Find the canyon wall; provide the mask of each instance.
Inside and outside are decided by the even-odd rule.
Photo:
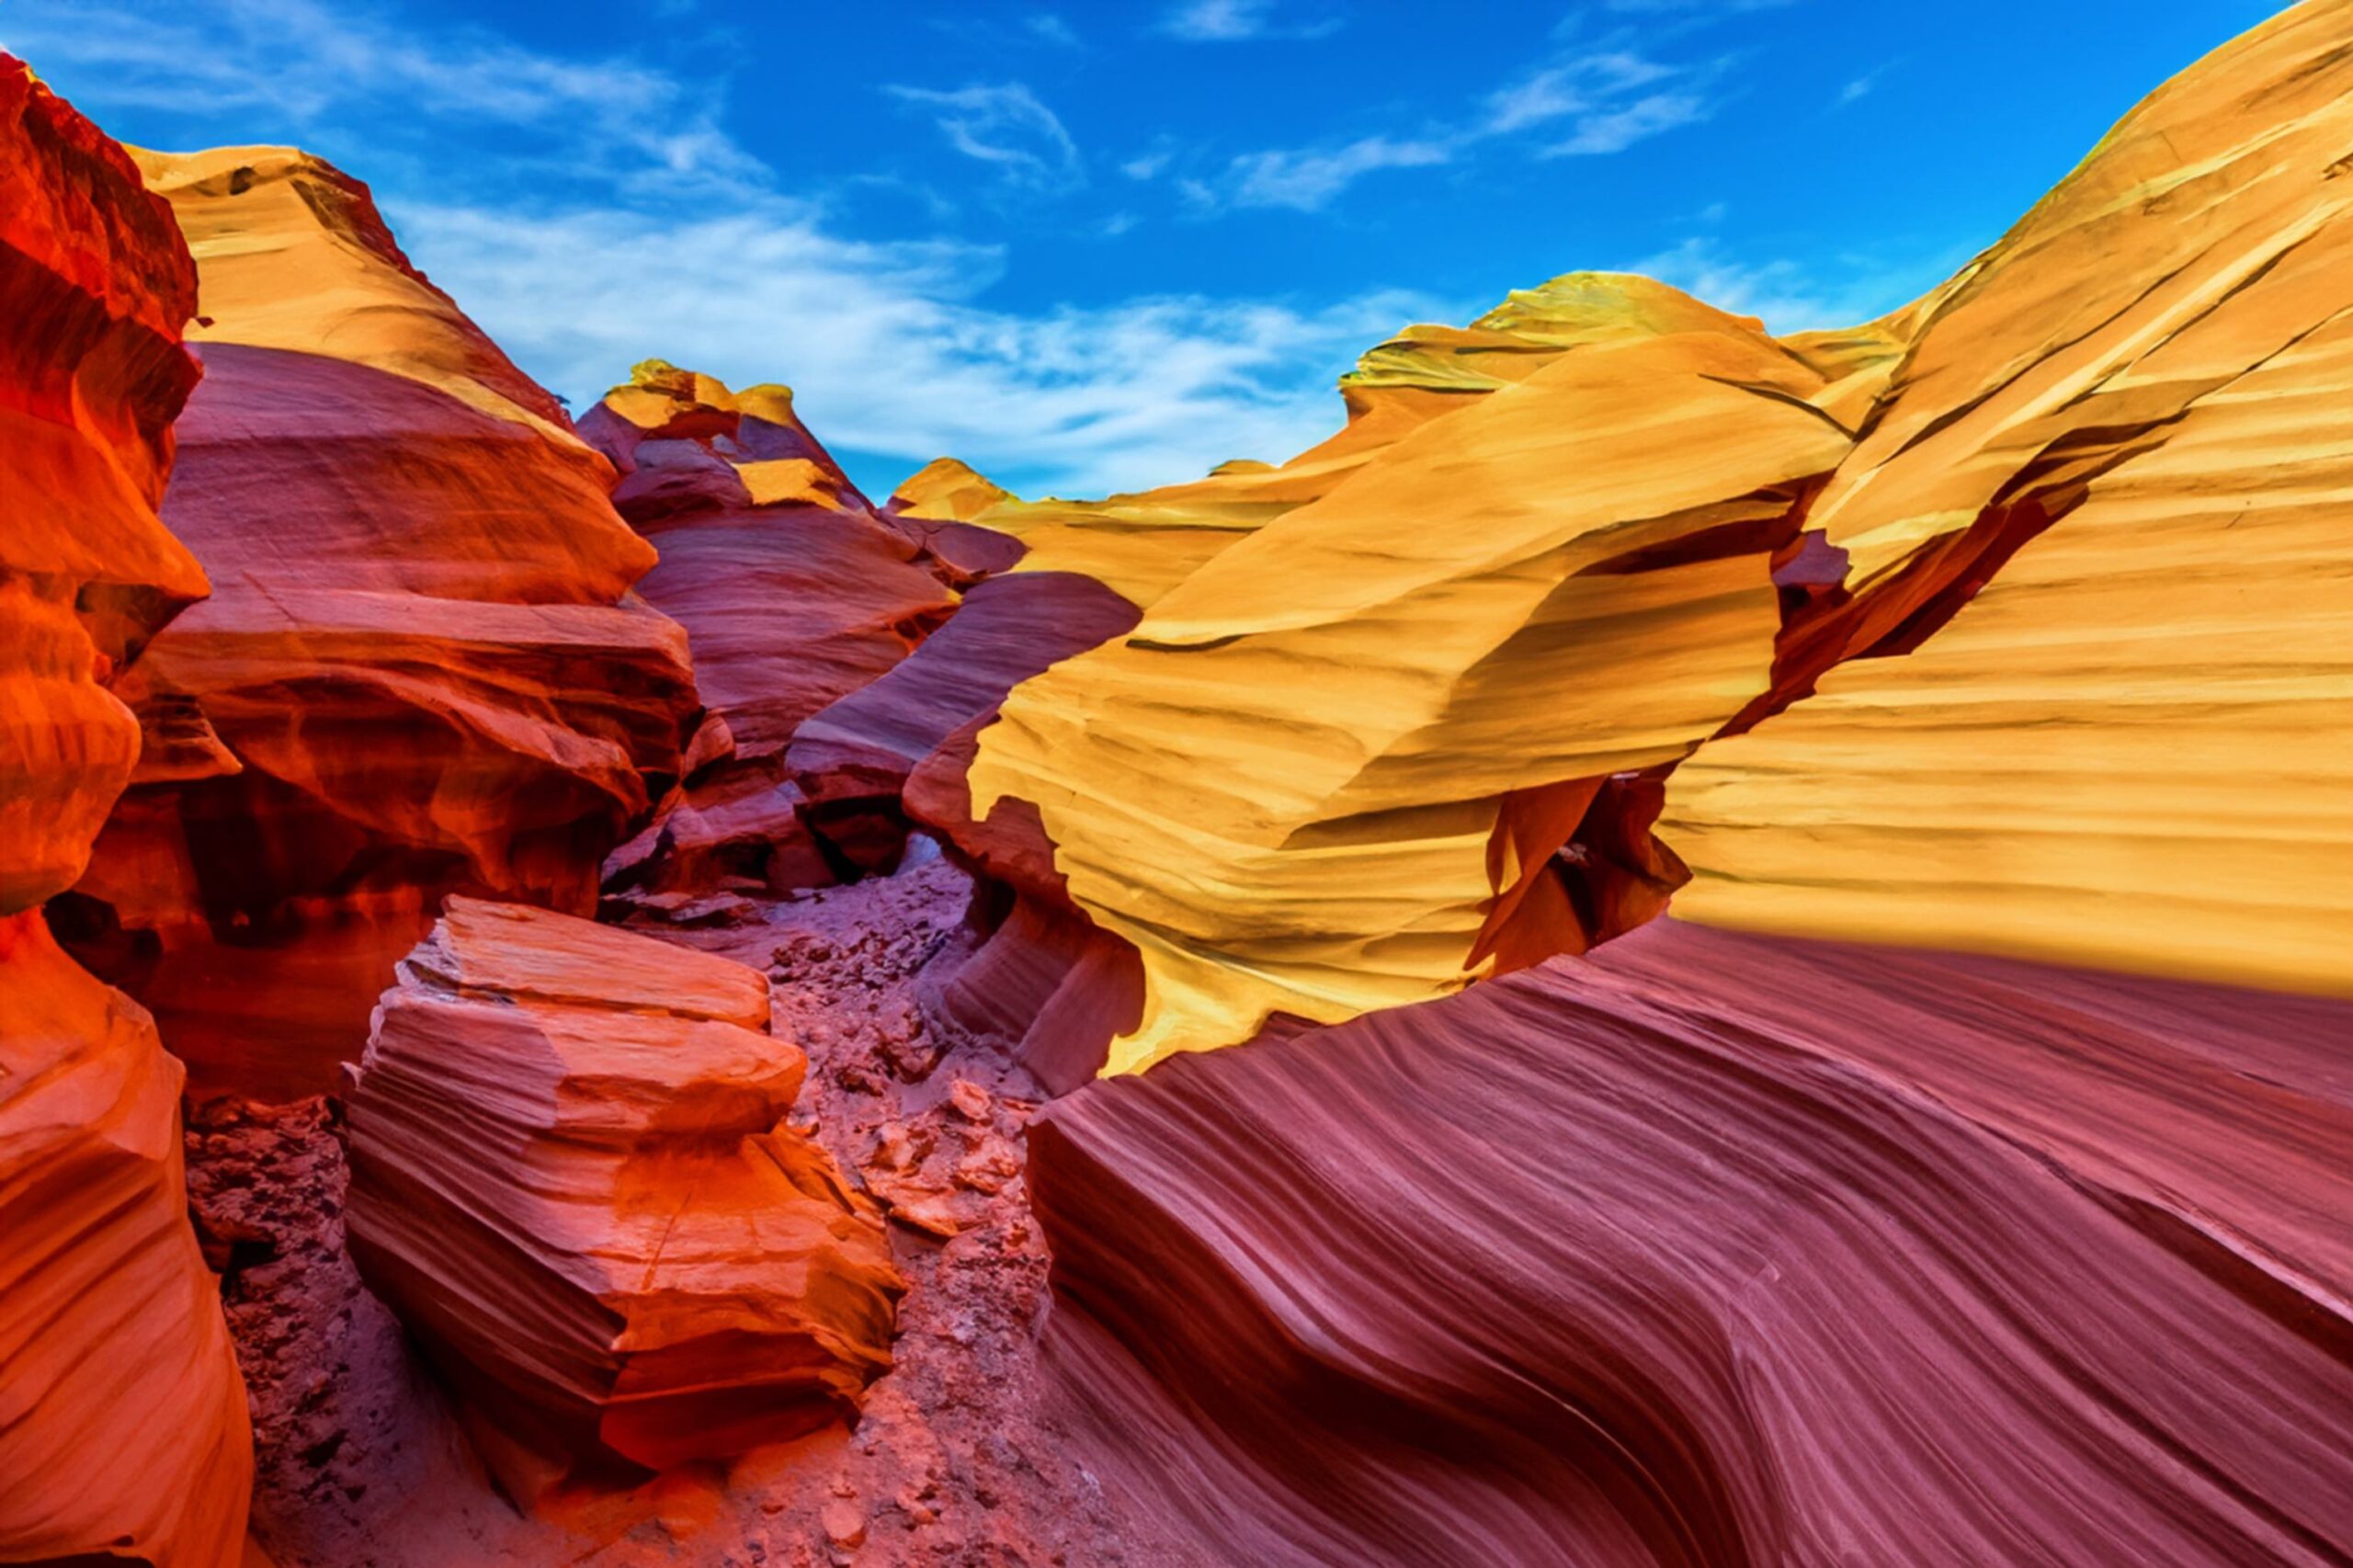
[[[145,192],[124,153],[8,57],[0,54],[0,1561],[136,1561],[165,1568],[222,1568],[240,1560],[253,1467],[245,1400],[216,1290],[188,1225],[180,1134],[181,1066],[163,1051],[149,1013],[78,966],[53,940],[40,904],[80,876],[91,842],[140,755],[140,725],[108,687],[121,665],[208,586],[203,571],[155,517],[173,456],[172,424],[199,373],[180,341],[197,293],[194,268],[165,207]]]
[[[804,423],[790,392],[644,361],[576,426],[401,250],[357,180],[289,148],[128,155],[10,63],[0,91],[0,1560],[222,1564],[254,1545],[302,1563],[1117,1561],[1158,1563],[2342,1562],[2353,1550],[2353,556],[2342,524],[2353,485],[2353,0],[2308,0],[2166,83],[2009,233],[1921,301],[1857,328],[1783,335],[1644,278],[1571,272],[1458,327],[1407,327],[1342,379],[1343,429],[1304,453],[1102,501],[1027,500],[944,458],[874,505]]]
[[[361,184],[291,149],[233,148],[180,156],[142,153],[142,171],[188,236],[198,265],[201,382],[179,425],[180,457],[163,519],[211,574],[213,597],[152,642],[119,685],[148,737],[140,768],[73,892],[52,912],[72,951],[151,1005],[201,1094],[228,1090],[281,1099],[331,1088],[396,960],[426,933],[442,896],[459,889],[589,912],[600,859],[676,775],[697,700],[684,632],[631,592],[656,558],[612,510],[610,466],[572,432],[561,407],[407,262]]]

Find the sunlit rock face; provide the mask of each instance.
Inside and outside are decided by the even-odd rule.
[[[1111,1059],[1119,1069],[1247,1037],[1273,1011],[1325,1019],[1446,993],[1492,967],[1506,926],[1534,922],[1581,947],[1575,917],[1543,870],[1608,778],[1677,760],[1768,687],[1780,612],[1769,558],[1798,537],[1803,499],[1849,450],[1849,434],[1807,402],[1825,379],[1754,324],[1687,302],[1680,313],[1642,309],[1670,291],[1594,280],[1585,287],[1621,312],[1523,379],[1424,422],[1370,457],[1322,496],[1252,530],[1151,605],[1134,632],[1017,687],[981,742],[970,777],[976,817],[1015,799],[1034,805],[1075,901],[1140,954],[1149,980],[1144,1015]]]
[[[180,1065],[163,1051],[149,1015],[60,951],[38,905],[73,881],[139,752],[139,724],[107,687],[120,665],[207,585],[201,569],[158,522],[154,509],[172,460],[170,426],[198,372],[179,343],[195,301],[195,274],[165,206],[143,191],[129,157],[12,58],[0,54],[0,1560],[17,1562],[138,1560],[165,1568],[211,1568],[239,1561],[253,1469],[244,1395],[216,1293],[188,1221],[180,1134]]]
[[[443,893],[462,887],[586,912],[602,857],[675,775],[695,699],[684,632],[629,592],[655,557],[609,506],[610,466],[573,434],[558,406],[406,261],[361,185],[313,158],[281,148],[141,157],[149,186],[168,199],[198,259],[205,380],[179,426],[180,456],[164,519],[210,571],[215,595],[152,643],[119,686],[148,734],[142,767],[73,896],[53,912],[74,951],[151,1003],[199,1086],[284,1097],[331,1087],[396,959],[424,933]]]
[[[2307,6],[2228,48],[2153,97],[2013,233],[1919,304],[1864,327],[1780,339],[1645,280],[1576,274],[1518,296],[1470,329],[1415,328],[1372,353],[1346,382],[1353,416],[1311,499],[1271,517],[1215,512],[1229,534],[1180,573],[1152,523],[1164,495],[1121,498],[1035,533],[1013,502],[975,515],[1031,542],[1020,572],[1063,556],[1145,608],[1137,630],[1017,687],[969,769],[973,814],[1032,810],[1076,906],[1136,952],[1148,979],[1142,1013],[1108,1053],[1115,1071],[1247,1038],[1276,1013],[1324,1021],[1425,997],[1608,938],[1653,916],[1695,869],[1683,913],[1704,922],[1992,949],[2270,985],[2341,990],[2353,924],[2353,747],[2332,718],[2353,663],[2340,612],[2352,568],[2328,524],[2347,472],[2327,414],[2347,379],[2348,199],[2338,188],[2348,116],[2341,7]],[[1313,455],[1202,481],[1198,495],[1304,472]],[[2243,798],[2249,767],[2284,782],[2259,809]]]
[[[619,904],[655,917],[695,916],[709,892],[785,892],[895,862],[904,824],[874,816],[853,789],[843,801],[819,782],[813,801],[785,764],[785,749],[803,720],[890,671],[954,609],[953,577],[936,568],[920,530],[900,527],[870,506],[795,413],[790,388],[767,384],[734,392],[714,379],[652,359],[584,417],[581,427],[622,475],[614,500],[632,526],[661,550],[661,565],[640,584],[643,596],[688,629],[702,698],[714,722],[702,762],[677,800],[665,803],[649,834],[607,868],[607,887]],[[728,819],[769,824],[747,839],[711,824]],[[715,841],[725,866],[716,883],[699,866]],[[777,843],[776,853],[761,854],[759,837]]]
[[[1673,892],[1675,915],[1461,994],[1317,1029],[1279,1019],[1252,1042],[1069,1095],[1032,1130],[1032,1177],[1067,1312],[1051,1332],[1068,1406],[1111,1486],[1153,1501],[1208,1560],[1259,1562],[2328,1562],[2353,1539],[2348,1324],[2353,915],[2353,752],[2339,719],[2353,665],[2342,410],[2353,380],[2353,197],[2340,189],[2353,130],[2353,6],[2302,6],[2205,61],[2146,101],[2007,236],[1915,307],[1864,327],[1777,344],[1819,379],[1798,401],[1851,436],[1752,560],[1778,598],[1756,662],[1726,673],[1722,716],[1674,737],[1678,758],[1615,771],[1617,856]],[[1015,690],[971,771],[977,800],[1003,744],[1079,901],[1140,951],[1152,994],[1113,1067],[1159,1050],[1155,1007],[1223,1017],[1207,1045],[1258,1028],[1260,1008],[1234,1004],[1292,956],[1289,908],[1237,892],[1228,846],[1277,814],[1209,816],[1200,786],[1101,789],[1122,756],[1178,727],[1143,705],[1163,681],[1216,723],[1260,710],[1309,734],[1357,688],[1336,674],[1224,681],[1216,665],[1281,622],[1175,614],[1245,558],[1350,494],[1347,485],[1233,546],[1152,606],[1137,632]],[[1648,624],[1645,663],[1574,699],[1519,671],[1511,755],[1530,757],[1625,700],[1648,704],[1726,644],[1679,609]],[[1446,432],[1475,538],[1512,515],[1474,487],[1499,465],[1470,434],[1597,352],[1582,347],[1402,439],[1364,474]],[[1090,879],[1153,816],[1213,825],[1141,886]],[[1408,835],[1377,818],[1326,851],[1321,891],[1351,893]],[[1211,1010],[1167,983],[1148,942],[1183,930]],[[1580,460],[1542,487],[1555,506],[1586,506],[1608,468]],[[1590,812],[1546,869],[1583,877],[1594,860]],[[1320,582],[1347,554],[1336,542],[1289,567],[1287,585]],[[1650,460],[1671,483],[1711,450],[1694,438]],[[1164,645],[1208,672],[1188,687],[1154,673]],[[1445,755],[1475,763],[1474,729]]]
[[[1706,746],[1669,781],[1663,834],[1696,871],[1678,914],[1743,927],[2055,957],[2111,968],[2341,994],[2353,993],[2353,731],[2343,722],[2353,678],[2353,541],[2343,525],[2353,465],[2341,418],[2353,372],[2353,199],[2343,159],[2353,140],[2353,67],[2343,6],[2303,6],[2225,49],[2152,96],[2018,226],[1928,301],[1857,447],[1808,518],[1846,556],[1853,600],[1794,641],[1779,699],[1804,698],[1747,733]]]
[[[369,1284],[426,1345],[454,1385],[478,1444],[510,1496],[528,1506],[574,1472],[641,1474],[798,1436],[855,1411],[867,1382],[889,1365],[893,1301],[903,1289],[872,1204],[852,1190],[824,1150],[784,1124],[807,1065],[798,1046],[772,1036],[767,980],[744,965],[550,912],[461,898],[400,968],[348,1089],[352,1183],[347,1210],[351,1251]]]

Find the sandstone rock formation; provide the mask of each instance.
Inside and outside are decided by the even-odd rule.
[[[1320,497],[1253,531],[1152,605],[1134,633],[1016,688],[970,774],[976,816],[1012,798],[1035,805],[1076,901],[1142,955],[1150,988],[1142,1025],[1115,1049],[1116,1068],[1247,1037],[1274,1010],[1323,1020],[1446,992],[1489,967],[1509,922],[1539,922],[1574,948],[1575,926],[1540,874],[1608,777],[1677,760],[1768,687],[1780,613],[1768,557],[1797,539],[1803,496],[1849,449],[1847,433],[1807,403],[1824,378],[1753,324],[1688,303],[1664,332],[1634,308],[1523,380],[1409,431]],[[1185,764],[1205,746],[1231,762],[1211,773]],[[1655,299],[1653,287],[1609,291],[1625,301]]]
[[[320,1568],[1071,1561],[1176,1568],[1249,1564],[2339,1562],[2353,1555],[2353,1076],[2341,1062],[2353,921],[2345,422],[2353,373],[2353,0],[2312,0],[2161,88],[2008,235],[1919,302],[1857,327],[1782,336],[1647,278],[1571,272],[1459,327],[1408,327],[1343,378],[1346,428],[1301,455],[1107,500],[1024,499],[944,458],[873,506],[773,386],[743,390],[649,360],[579,426],[405,263],[360,187],[301,154],[247,148],[145,162],[195,244],[210,324],[168,501],[205,575],[153,516],[181,395],[188,266],[124,163],[43,94],[0,74],[31,152],[1,165],[0,292],[33,301],[0,329],[0,493],[37,523],[1,540],[0,859],[0,1556],[216,1563],[237,1547],[244,1425],[171,1142],[176,1074],[142,1013],[60,953],[38,902],[77,951],[147,993],[217,1098],[192,1113],[195,1204],[253,1389],[261,1544]],[[145,750],[86,874],[79,861],[132,756],[131,702]]]
[[[2341,989],[2353,926],[2352,744],[2325,719],[2353,662],[2340,616],[2353,562],[2325,535],[2344,462],[2321,410],[2345,385],[2347,199],[2334,182],[2348,125],[2342,7],[2315,5],[2249,35],[2152,97],[2006,239],[1916,306],[1860,328],[1782,340],[1647,281],[1575,275],[1518,297],[1469,330],[1416,328],[1369,356],[1349,381],[1352,464],[1272,518],[1198,512],[1207,488],[1275,485],[1312,460],[1203,481],[1188,539],[1222,521],[1232,537],[1179,562],[1136,497],[1033,534],[1011,502],[975,514],[1031,544],[1024,571],[1063,551],[1147,609],[1136,631],[1017,687],[969,770],[974,814],[1032,809],[1078,908],[1137,951],[1148,980],[1142,1021],[1110,1050],[1115,1070],[1249,1037],[1274,1013],[1326,1021],[1442,992],[1608,937],[1654,915],[1695,865],[1689,915],[1758,927],[1940,942],[2271,984]],[[2295,783],[2263,812],[2237,803],[2256,761]]]
[[[623,475],[614,501],[625,517],[661,550],[661,563],[640,585],[646,598],[688,628],[704,701],[725,721],[742,758],[779,752],[802,719],[892,667],[953,606],[943,583],[916,563],[917,546],[877,517],[794,415],[789,389],[763,385],[736,395],[710,378],[649,360],[583,419],[581,431],[613,460]]]
[[[730,867],[729,887],[782,892],[892,864],[902,835],[855,810],[832,824],[785,768],[784,749],[803,720],[889,671],[954,608],[953,585],[974,575],[940,568],[926,549],[922,527],[903,527],[873,510],[795,414],[789,388],[764,384],[734,393],[714,379],[654,360],[642,364],[582,420],[581,432],[608,454],[623,476],[614,500],[630,522],[661,549],[662,563],[641,585],[647,598],[688,628],[701,694],[719,727],[710,744],[710,760],[643,835],[607,867],[608,888],[620,907],[674,918],[699,907],[690,892],[713,886],[698,867],[716,856]]]
[[[328,1088],[396,959],[426,931],[441,894],[461,887],[587,912],[600,859],[678,770],[683,725],[696,705],[683,633],[629,593],[654,555],[611,510],[608,465],[571,433],[561,409],[406,261],[358,182],[290,149],[240,148],[142,161],[192,243],[199,272],[206,378],[180,425],[180,460],[164,517],[210,571],[215,596],[151,644],[119,686],[149,736],[142,767],[74,895],[54,913],[74,951],[151,1003],[200,1087],[285,1096]]]
[[[10,57],[0,55],[0,1559],[13,1562],[138,1560],[164,1568],[219,1568],[240,1560],[253,1464],[243,1389],[213,1287],[188,1224],[179,1133],[180,1066],[164,1052],[147,1014],[60,951],[38,905],[78,876],[93,837],[138,756],[139,726],[105,684],[164,621],[206,588],[203,572],[159,524],[154,511],[172,458],[170,426],[197,373],[179,343],[196,298],[193,267],[163,205],[142,190],[128,156]]]
[[[365,1279],[424,1341],[456,1389],[483,1451],[516,1501],[529,1506],[574,1469],[656,1471],[794,1436],[855,1410],[866,1382],[889,1365],[892,1304],[902,1287],[871,1206],[850,1191],[824,1152],[782,1123],[800,1090],[806,1059],[794,1043],[770,1036],[767,980],[744,966],[554,913],[455,897],[431,936],[402,963],[347,1091],[350,1153],[349,1246]]]
[[[1260,1563],[2327,1562],[2353,1535],[2353,1374],[2344,1355],[2353,1106],[2340,1056],[2353,1006],[2050,968],[1717,933],[1665,921],[1597,950],[1439,1002],[1173,1062],[1066,1098],[1031,1130],[1032,1175],[1065,1306],[1048,1341],[1086,1449],[1111,1486],[1148,1495],[1210,1561]]]
[[[2345,182],[2353,107],[2346,8],[2303,6],[2226,48],[2151,97],[2010,233],[1927,303],[1860,442],[1808,517],[1847,564],[1853,602],[1795,638],[1777,699],[1804,699],[1745,733],[1705,747],[1670,780],[1663,834],[1698,874],[1677,908],[1691,918],[1753,928],[2047,956],[2114,968],[2353,995],[2353,734],[2343,720],[2353,676],[2353,545],[2342,524],[2353,468],[2340,420],[2353,372],[2353,192]]]

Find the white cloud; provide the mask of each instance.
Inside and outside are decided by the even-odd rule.
[[[1777,334],[1852,325],[1874,319],[1912,301],[1951,274],[1967,252],[1915,256],[1902,260],[1858,255],[1839,256],[1829,264],[1805,267],[1785,259],[1749,263],[1733,256],[1715,238],[1692,236],[1665,250],[1633,260],[1621,269],[1654,277],[1724,311],[1760,317]]]
[[[946,91],[899,85],[882,89],[899,101],[933,111],[936,124],[959,153],[995,166],[1010,181],[1042,190],[1067,191],[1086,184],[1084,159],[1059,119],[1022,83],[976,85]]]
[[[1332,16],[1303,23],[1283,23],[1276,20],[1273,0],[1189,0],[1168,10],[1162,19],[1159,30],[1180,40],[1191,42],[1226,42],[1280,39],[1311,40],[1327,36],[1341,27],[1340,19]]]
[[[1665,64],[1622,47],[1567,55],[1484,95],[1463,121],[1428,125],[1415,136],[1371,135],[1344,143],[1252,152],[1233,157],[1214,185],[1195,180],[1179,185],[1189,203],[1199,209],[1285,207],[1309,212],[1325,208],[1363,176],[1380,170],[1442,165],[1470,156],[1483,144],[1544,129],[1556,134],[1565,121],[1569,134],[1536,150],[1537,157],[1613,153],[1675,127],[1704,119],[1713,110],[1711,87],[1724,67],[1721,61],[1698,65]]]
[[[1541,149],[1540,157],[1613,154],[1661,132],[1706,119],[1711,107],[1706,98],[1689,91],[1647,95],[1619,108],[1587,115],[1580,119],[1572,137]]]
[[[1032,36],[1042,41],[1067,48],[1083,48],[1081,38],[1063,17],[1055,13],[1038,13],[1024,18],[1024,24]]]
[[[1232,164],[1230,201],[1240,207],[1286,207],[1306,211],[1323,208],[1361,176],[1381,169],[1429,166],[1449,162],[1453,153],[1444,142],[1422,140],[1397,141],[1374,135],[1330,151],[1267,151],[1242,155]]]
[[[135,9],[87,4],[9,8],[4,38],[11,50],[56,72],[77,65],[74,97],[100,119],[109,104],[211,116],[241,110],[283,116],[298,127],[322,121],[355,102],[398,103],[409,117],[500,124],[563,140],[573,173],[607,178],[643,174],[719,180],[744,178],[759,167],[673,77],[623,59],[575,60],[538,53],[476,28],[415,32],[363,11],[301,0],[243,0],[222,6],[161,0]]]
[[[1881,64],[1845,83],[1831,106],[1833,109],[1845,108],[1865,97],[1874,90],[1880,79],[1893,68],[1893,64]]]
[[[620,210],[531,217],[484,208],[398,203],[392,214],[413,255],[529,369],[576,399],[595,397],[634,361],[655,354],[734,382],[788,379],[812,427],[831,445],[899,458],[911,468],[943,453],[1069,494],[1097,494],[1193,477],[1238,454],[1279,460],[1326,437],[1342,420],[1331,381],[1359,352],[1410,320],[1461,314],[1463,303],[1380,290],[1312,312],[1276,302],[1175,295],[1026,314],[989,307],[978,298],[1007,266],[997,250],[947,242],[876,244],[832,235],[813,210],[777,201],[754,211],[673,223]]]
[[[1155,148],[1121,163],[1119,166],[1121,173],[1131,179],[1149,182],[1165,170],[1173,160],[1173,152],[1165,148]]]

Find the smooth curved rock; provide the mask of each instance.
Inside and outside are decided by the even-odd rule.
[[[1688,305],[1705,325],[1661,334],[1646,301],[1653,289],[1608,291],[1624,314],[1520,381],[1402,436],[1314,501],[1256,529],[1152,605],[1131,636],[1063,663],[1016,689],[981,741],[970,780],[976,816],[1015,799],[1036,807],[1075,903],[1139,951],[1149,981],[1142,1023],[1111,1048],[1114,1071],[1247,1038],[1275,1011],[1324,1021],[1445,993],[1495,970],[1500,937],[1607,777],[1677,762],[1768,687],[1780,612],[1770,556],[1797,539],[1805,496],[1849,449],[1848,434],[1806,403],[1824,377],[1749,322]]]
[[[1031,1129],[1032,1180],[1063,1301],[1049,1340],[1087,1461],[1215,1561],[1273,1563],[2331,1562],[2353,1547],[2353,1331],[2350,1322],[2353,1088],[2338,1051],[2353,1015],[2340,1006],[2000,961],[1718,934],[1666,921],[1598,950],[1446,1000],[1164,1065],[1065,1098]]]
[[[939,579],[915,563],[917,545],[873,513],[793,412],[790,389],[766,385],[733,393],[714,379],[648,360],[583,420],[581,429],[623,472],[616,501],[623,516],[659,546],[663,562],[639,586],[647,599],[688,628],[704,699],[729,724],[740,757],[779,752],[806,717],[888,671],[949,614],[954,604]]]
[[[1849,591],[1790,638],[1770,718],[1703,749],[1670,780],[1662,833],[1696,872],[1677,908],[1691,918],[1742,927],[2043,956],[2119,969],[2353,995],[2353,732],[2344,721],[2353,680],[2353,551],[2343,520],[2353,469],[2340,418],[2353,378],[2353,191],[2343,176],[2353,124],[2353,9],[2302,6],[2225,48],[2150,97],[2035,211],[1930,301],[1859,445],[1809,515],[1826,549],[1845,554]]]
[[[629,592],[655,557],[609,506],[610,466],[570,431],[561,409],[405,260],[359,183],[290,149],[244,148],[142,159],[192,239],[201,282],[207,378],[180,425],[180,460],[164,517],[212,572],[215,597],[149,645],[118,687],[145,723],[149,755],[74,894],[53,911],[63,937],[84,960],[150,1003],[199,1088],[289,1097],[328,1089],[399,957],[427,929],[440,897],[459,888],[589,911],[600,860],[676,776],[695,695],[683,631]]]
[[[568,1473],[611,1477],[737,1454],[855,1414],[865,1384],[889,1366],[893,1304],[903,1287],[871,1204],[852,1193],[824,1151],[784,1125],[806,1066],[799,1047],[770,1036],[767,979],[736,963],[546,911],[460,898],[401,968],[347,1089],[350,1158],[349,1245],[364,1278],[424,1342],[452,1384],[479,1445],[512,1497],[529,1507]]]
[[[14,1562],[144,1562],[159,1568],[229,1568],[242,1552],[254,1463],[243,1387],[214,1286],[188,1221],[179,1116],[180,1065],[163,1051],[149,1015],[73,962],[54,941],[38,904],[73,881],[139,752],[139,726],[106,682],[183,605],[206,592],[204,574],[155,517],[172,452],[170,426],[197,374],[179,336],[195,302],[195,273],[165,206],[142,190],[128,156],[13,60],[0,54],[0,1560]]]

